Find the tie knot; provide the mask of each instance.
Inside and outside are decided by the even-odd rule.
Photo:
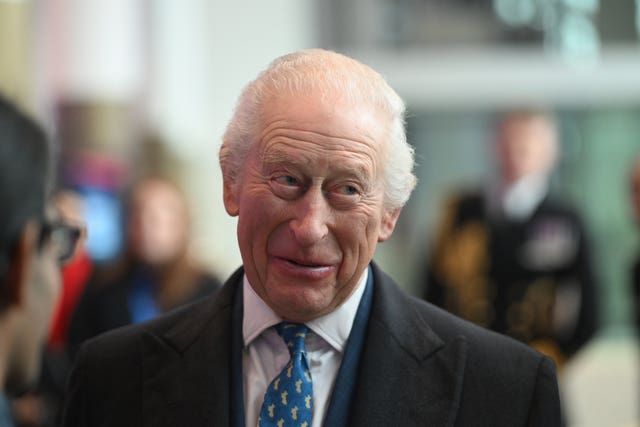
[[[303,324],[286,322],[282,322],[276,325],[276,329],[278,333],[282,338],[286,344],[292,357],[296,353],[300,352],[306,355],[305,339],[308,332],[309,328]]]

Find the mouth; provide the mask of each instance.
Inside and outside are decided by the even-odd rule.
[[[328,267],[328,265],[326,264],[322,264],[311,262],[300,261],[291,259],[283,258],[282,259],[286,262],[292,264],[295,266],[305,267],[310,268],[317,268]]]
[[[273,259],[280,269],[287,274],[293,275],[310,279],[316,279],[324,277],[332,273],[337,268],[334,264],[312,260],[296,259],[276,256]]]

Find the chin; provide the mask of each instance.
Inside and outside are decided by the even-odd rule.
[[[309,321],[321,316],[332,310],[329,303],[322,298],[318,299],[316,295],[309,295],[309,291],[296,295],[286,295],[286,298],[279,299],[277,306],[273,308],[275,312],[290,321],[303,322]]]

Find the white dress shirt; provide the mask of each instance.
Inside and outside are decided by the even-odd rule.
[[[267,387],[289,361],[290,355],[285,343],[273,327],[283,320],[256,294],[245,275],[243,281],[243,375],[245,422],[246,426],[256,426]],[[341,364],[345,348],[367,280],[368,272],[367,268],[354,291],[348,299],[334,311],[305,324],[311,330],[305,341],[313,385],[313,412],[312,427],[321,427],[325,419],[337,374]]]
[[[549,190],[549,184],[546,175],[532,174],[523,177],[509,186],[501,188],[500,190],[491,194],[490,201],[490,206],[511,220],[522,221],[526,220],[532,216],[535,210],[546,196]]]

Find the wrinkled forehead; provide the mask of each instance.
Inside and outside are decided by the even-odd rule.
[[[261,118],[261,129],[254,147],[258,158],[264,165],[283,163],[302,165],[316,169],[324,165],[327,170],[343,170],[347,167],[356,175],[372,178],[379,175],[385,164],[389,135],[383,114],[367,105],[356,104],[338,97],[332,100],[310,93],[274,97]],[[328,160],[332,165],[326,164]]]
[[[389,138],[391,119],[388,114],[371,104],[360,102],[354,102],[337,94],[331,94],[314,92],[304,93],[297,93],[273,95],[264,105],[260,119],[258,142],[268,140],[282,132],[292,132],[303,139],[307,138],[312,141],[329,142],[347,147],[365,144],[377,151],[385,149]]]

